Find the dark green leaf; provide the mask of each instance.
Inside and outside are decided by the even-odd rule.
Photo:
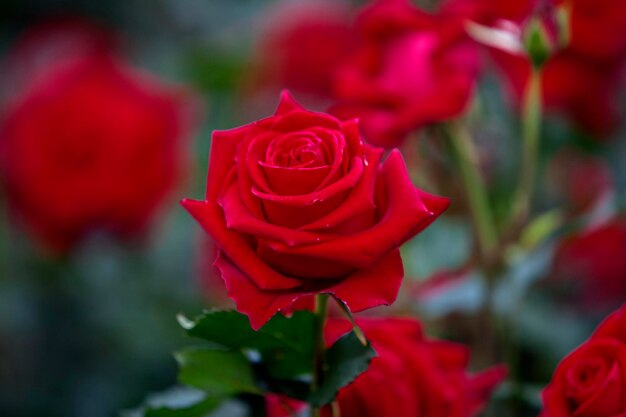
[[[336,396],[339,389],[349,384],[359,375],[367,369],[372,358],[376,357],[376,352],[372,349],[370,345],[363,346],[354,332],[350,332],[339,339],[326,353],[326,369],[322,385],[315,391],[310,394],[308,402],[316,406],[321,406],[331,403]]]
[[[291,378],[311,372],[315,318],[312,313],[305,311],[296,312],[289,318],[279,314],[270,320],[267,324],[257,331],[252,329],[246,316],[234,311],[210,311],[192,321],[179,316],[179,322],[186,330],[188,334],[231,349],[250,349],[258,351],[262,356],[262,360],[273,375],[278,378]]]
[[[179,379],[181,383],[207,391],[215,395],[225,395],[245,392],[258,394],[259,390],[255,384],[252,368],[246,357],[241,352],[217,350],[205,348],[189,348],[174,354],[180,366]]]

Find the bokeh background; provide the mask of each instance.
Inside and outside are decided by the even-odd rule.
[[[201,198],[203,192],[211,130],[231,128],[272,113],[285,83],[266,75],[263,60],[274,59],[263,43],[281,21],[278,11],[294,1],[224,0],[3,0],[0,4],[0,50],[6,58],[22,34],[41,22],[78,17],[115,33],[120,59],[168,84],[185,90],[193,122],[185,141],[188,158],[184,177],[162,203],[148,230],[134,239],[113,239],[106,233],[90,234],[64,256],[52,256],[13,215],[5,194],[0,194],[0,416],[12,417],[105,417],[139,405],[148,392],[158,391],[175,384],[176,364],[170,352],[188,343],[174,318],[179,311],[192,316],[203,307],[230,305],[210,265],[214,251],[200,229],[177,203],[183,197]],[[618,100],[619,127],[600,137],[582,131],[566,118],[552,115],[543,122],[540,146],[540,163],[535,211],[542,214],[509,257],[516,260],[495,292],[495,306],[513,345],[501,349],[514,349],[515,364],[524,388],[516,400],[516,415],[536,415],[540,407],[539,392],[560,360],[587,337],[603,316],[626,299],[626,225],[608,237],[598,237],[571,256],[599,256],[596,286],[609,286],[590,294],[583,280],[556,279],[555,254],[565,238],[618,218],[626,195],[626,138],[622,122],[625,113],[622,83],[612,89]],[[404,249],[408,280],[395,310],[419,315],[433,335],[471,344],[476,368],[481,366],[481,344],[475,336],[486,287],[479,273],[465,267],[473,251],[471,229],[458,181],[451,177],[446,149],[430,137],[408,140],[403,149],[415,180],[422,188],[452,198],[450,211]],[[520,122],[498,69],[492,62],[487,64],[467,120],[477,144],[495,208],[505,210],[518,171]],[[325,110],[330,101],[296,85],[292,90],[295,97],[314,109]],[[4,111],[10,86],[8,71],[21,71],[6,64],[0,70]],[[511,401],[505,384],[496,395],[496,403]],[[339,6],[346,11],[365,3],[345,1]],[[435,1],[422,1],[423,7],[434,7]]]

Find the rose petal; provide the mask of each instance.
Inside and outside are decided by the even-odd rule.
[[[220,270],[231,299],[236,303],[238,311],[248,315],[252,327],[256,330],[262,326],[275,314],[280,311],[288,311],[300,299],[311,296],[317,293],[327,293],[335,296],[345,303],[351,310],[356,312],[380,305],[388,305],[395,301],[402,280],[403,272],[402,262],[399,251],[395,250],[391,252],[380,262],[371,269],[361,271],[326,289],[315,291],[299,291],[295,289],[279,291],[263,290],[256,286],[251,279],[222,254],[218,256],[215,264]]]
[[[272,191],[279,195],[286,196],[308,194],[316,190],[322,181],[327,177],[331,170],[330,166],[324,166],[312,168],[287,168],[271,166],[260,164],[265,174]]]
[[[356,312],[382,305],[391,305],[395,300],[399,290],[404,273],[401,256],[399,250],[392,250],[370,269],[366,270],[362,270],[345,279],[325,292],[331,293],[345,303],[351,311]]]
[[[229,296],[236,304],[238,311],[248,316],[251,326],[254,330],[258,330],[272,317],[278,312],[291,306],[302,295],[296,292],[264,291],[260,290],[245,274],[220,252],[214,264],[220,271],[224,280]]]
[[[207,180],[206,200],[212,202],[216,201],[223,188],[223,181],[232,169],[235,163],[235,159],[238,145],[249,129],[246,126],[224,131],[214,131],[212,135],[209,165]]]
[[[281,275],[267,266],[264,262],[260,260],[249,244],[245,237],[239,233],[231,231],[226,228],[226,222],[222,210],[218,205],[207,202],[185,199],[180,202],[187,210],[215,240],[223,251],[262,289],[283,289],[294,288],[302,285],[301,281]]]
[[[265,119],[270,125],[271,130],[279,132],[291,132],[301,130],[306,130],[313,127],[320,128],[324,128],[336,130],[340,130],[340,122],[333,116],[323,113],[313,112],[306,110],[294,110],[294,111],[267,119]]]
[[[626,303],[624,306],[613,313],[602,322],[593,334],[591,338],[608,338],[620,340],[622,343],[626,343]]]
[[[288,90],[282,90],[280,97],[280,101],[278,106],[274,114],[277,115],[281,115],[289,113],[297,110],[302,111],[306,110],[300,104],[295,101]]]
[[[257,218],[250,213],[241,201],[237,186],[233,184],[226,189],[226,191],[220,199],[219,204],[223,209],[227,228],[251,235],[260,238],[264,238],[279,241],[291,246],[296,245],[313,244],[324,240],[333,238],[336,235],[329,233],[321,234],[278,226]]]
[[[290,247],[277,243],[271,245],[276,250],[294,254],[300,254],[345,262],[359,268],[369,268],[381,258],[385,253],[398,247],[411,237],[434,221],[449,205],[449,199],[434,196],[424,193],[413,186],[408,175],[400,151],[394,150],[383,165],[380,181],[384,181],[384,187],[388,194],[386,202],[388,206],[381,220],[370,229],[362,232],[344,236],[315,245],[306,247]]]
[[[364,170],[362,175],[358,182],[354,187],[350,194],[339,207],[326,215],[310,223],[300,227],[301,230],[313,231],[323,229],[331,229],[348,220],[357,217],[365,212],[372,210],[376,208],[374,201],[374,191],[379,164],[382,156],[382,149],[365,146],[364,165]]]
[[[305,195],[283,196],[265,193],[256,188],[252,187],[252,193],[262,200],[266,216],[269,222],[278,225],[293,228],[297,228],[320,218],[339,206],[347,196],[350,189],[355,186],[363,174],[363,160],[355,157],[352,162],[350,171],[338,181],[321,190]]]
[[[260,241],[257,251],[259,257],[273,268],[285,275],[306,279],[316,280],[331,279],[335,280],[345,276],[354,271],[354,267],[338,261],[321,260],[318,258],[301,255],[287,255],[275,251],[269,246]]]

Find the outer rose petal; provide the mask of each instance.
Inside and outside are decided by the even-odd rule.
[[[180,202],[188,211],[217,242],[220,248],[250,276],[259,287],[273,290],[293,288],[303,285],[301,281],[283,276],[271,268],[258,258],[244,237],[238,233],[228,230],[221,208],[217,205],[206,202],[185,199]]]
[[[206,200],[210,202],[216,202],[224,186],[224,181],[232,170],[239,143],[246,134],[248,130],[247,126],[224,131],[214,131],[211,140],[211,145],[209,167],[207,178],[207,183]]]
[[[620,309],[613,313],[603,321],[593,334],[591,338],[613,338],[626,343],[626,303]]]
[[[295,292],[265,291],[260,290],[255,284],[220,251],[214,264],[220,271],[228,292],[229,297],[236,303],[237,310],[247,315],[249,318],[251,326],[254,330],[258,330],[273,316],[278,312],[289,308],[301,295]]]
[[[280,101],[278,106],[274,114],[277,115],[287,114],[287,113],[298,110],[305,111],[305,108],[295,101],[291,95],[288,90],[282,90],[280,97]]]
[[[343,280],[335,285],[319,291],[298,291],[297,289],[277,291],[263,290],[256,286],[252,280],[220,252],[214,265],[220,270],[230,297],[236,304],[238,310],[248,316],[252,327],[257,330],[261,327],[277,312],[289,310],[294,303],[317,293],[327,293],[335,296],[347,305],[353,311],[357,312],[369,308],[381,305],[388,305],[395,301],[403,275],[403,269],[399,249],[391,252],[379,263],[369,271],[361,271]]]
[[[346,304],[350,310],[356,312],[380,305],[390,305],[395,301],[401,284],[404,273],[400,251],[396,249],[387,255],[370,270],[362,270],[353,275],[336,285],[329,291]]]

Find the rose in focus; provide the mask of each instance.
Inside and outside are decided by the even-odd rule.
[[[355,50],[336,71],[334,90],[339,103],[331,111],[341,117],[360,117],[365,139],[375,145],[389,148],[397,145],[412,131],[425,125],[445,121],[458,116],[467,108],[472,97],[479,68],[478,52],[474,43],[465,33],[463,20],[452,14],[429,14],[415,7],[408,0],[378,0],[363,10],[357,20],[357,30],[360,36],[360,40]]]
[[[475,375],[470,375],[466,370],[469,359],[469,351],[465,346],[449,342],[425,339],[419,322],[412,319],[391,318],[387,319],[367,319],[357,321],[378,355],[372,361],[367,371],[360,375],[348,386],[340,390],[337,400],[342,417],[394,417],[401,416],[424,417],[467,417],[476,415],[482,408],[495,388],[506,377],[506,368],[499,366]],[[289,417],[285,404],[294,409],[301,407],[298,403],[275,396],[268,396],[268,417]],[[331,320],[326,329],[327,343],[331,343],[352,329],[346,321]],[[322,417],[332,417],[332,412],[328,407],[322,410]]]
[[[12,74],[30,74],[17,83],[19,87],[4,104],[0,133],[0,172],[12,213],[30,229],[47,249],[56,253],[67,252],[91,231],[104,230],[123,236],[133,235],[144,230],[160,205],[180,179],[184,157],[184,141],[189,131],[189,106],[182,92],[167,88],[124,64],[103,41],[106,37],[93,28],[86,30],[80,25],[52,25],[43,30],[37,28],[16,44],[6,61]]]
[[[608,317],[590,338],[561,362],[554,373],[552,380],[543,393],[544,409],[540,417],[623,417],[626,413],[626,306],[622,306],[619,310]]]
[[[298,300],[319,293],[333,294],[355,312],[395,301],[403,275],[403,268],[398,247],[436,219],[448,207],[448,200],[425,193],[412,185],[400,153],[394,150],[382,163],[382,150],[365,144],[361,139],[357,120],[341,121],[329,115],[307,111],[284,92],[275,115],[233,130],[213,132],[206,199],[202,201],[184,200],[182,204],[214,239],[220,251],[216,264],[239,311],[249,316],[252,326],[258,328],[277,312],[288,309]]]

